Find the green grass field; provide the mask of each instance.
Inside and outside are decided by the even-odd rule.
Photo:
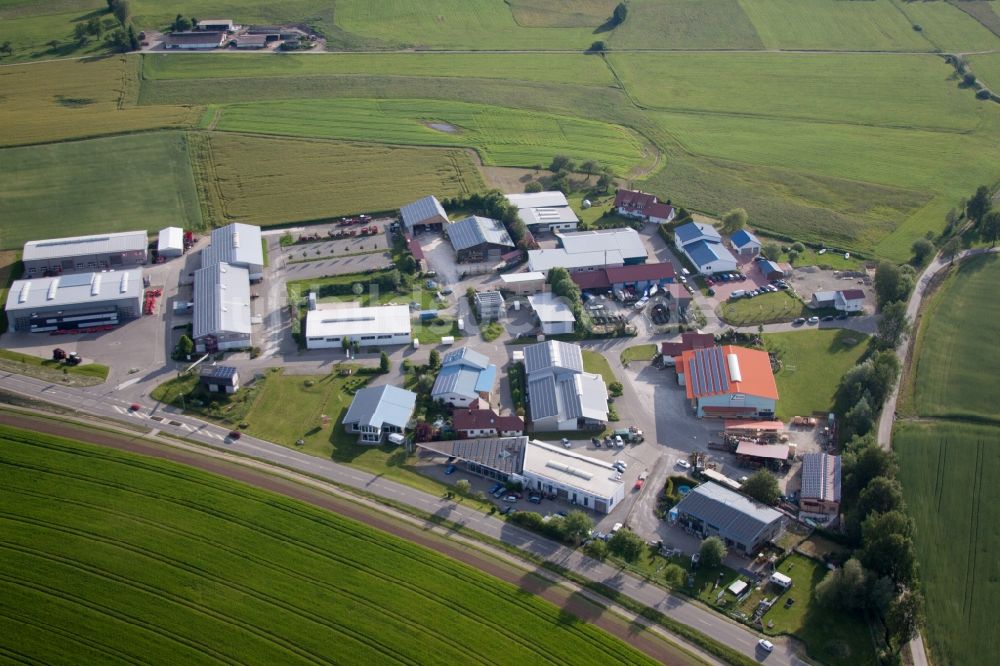
[[[620,357],[622,363],[625,364],[632,362],[647,362],[652,360],[658,352],[659,346],[654,343],[650,343],[631,346],[622,351]]]
[[[615,29],[608,39],[611,48],[632,48],[639,44],[668,49],[763,49],[763,44],[754,27],[738,0],[629,0],[629,16],[625,23]]]
[[[617,0],[512,0],[509,3],[515,22],[522,27],[543,28],[582,27],[596,28],[605,24],[617,4]]]
[[[764,342],[768,351],[778,353],[783,367],[775,376],[780,398],[778,402],[777,415],[779,419],[787,420],[796,415],[808,416],[815,412],[828,412],[833,406],[834,395],[842,377],[848,370],[859,362],[867,347],[868,336],[849,330],[823,329],[769,334],[765,335]]]
[[[184,135],[179,133],[164,132],[37,146],[0,149],[0,170],[4,175],[0,188],[0,219],[4,220],[0,248],[19,248],[26,240],[139,229],[157,230],[167,226],[200,227],[202,223]]]
[[[894,430],[893,443],[899,462],[899,474],[909,511],[915,522],[915,540],[926,604],[927,624],[924,634],[934,663],[944,666],[986,666],[996,661],[993,651],[996,597],[1000,590],[996,569],[1000,544],[997,529],[997,488],[1000,484],[1000,428],[940,421],[923,423],[899,423]]]
[[[1000,278],[1000,260],[994,255],[961,262],[927,305],[923,315],[924,323],[918,337],[914,376],[914,407],[919,416],[950,417],[999,421],[995,389],[1000,360],[995,353],[996,337],[1000,330],[1000,305],[994,297],[997,282]]]
[[[725,323],[735,326],[750,326],[762,324],[790,321],[806,313],[805,307],[801,300],[785,291],[780,291],[773,293],[766,293],[750,299],[745,298],[734,300],[726,300],[717,307],[716,312]]]
[[[1000,38],[975,19],[959,9],[955,5],[968,3],[932,2],[898,2],[897,7],[916,25],[921,25],[922,35],[937,48],[946,52],[964,52],[1000,48]]]
[[[272,663],[292,661],[451,663],[488,660],[501,653],[521,661],[555,660],[569,663],[650,662],[641,654],[583,622],[565,617],[557,608],[460,563],[329,512],[178,465],[2,427],[0,449],[4,573],[0,574],[0,647],[29,661],[257,661]]]
[[[422,100],[348,100],[318,102],[302,101],[235,105],[223,107],[214,123],[219,130],[266,133],[409,145],[456,146],[475,148],[485,164],[505,166],[547,165],[555,155],[564,154],[579,160],[593,159],[624,175],[643,161],[643,148],[640,139],[624,128],[593,121],[549,114],[540,114],[489,106]],[[444,130],[432,128],[432,124],[443,124]]]
[[[5,349],[0,349],[0,369],[54,382],[64,382],[69,385],[80,386],[92,386],[100,384],[106,381],[109,371],[109,366],[95,363],[86,363],[75,366],[69,366],[49,358],[43,358]]]
[[[972,70],[979,79],[986,85],[995,91],[1000,89],[1000,53],[993,53],[991,54],[974,55],[967,58]]]
[[[605,384],[609,386],[613,383],[618,381],[606,358],[599,352],[588,350],[583,350],[583,366],[585,372],[601,375],[604,380]]]

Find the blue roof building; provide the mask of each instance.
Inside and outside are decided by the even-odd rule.
[[[754,256],[760,253],[761,247],[761,243],[755,235],[745,229],[741,229],[730,236],[730,241],[733,247],[739,254],[749,256]]]
[[[675,244],[683,245],[700,240],[705,240],[717,243],[721,243],[721,236],[715,228],[711,225],[692,221],[692,222],[679,226],[675,230]]]
[[[696,271],[702,274],[709,275],[715,273],[737,271],[737,260],[727,248],[723,245],[721,236],[713,226],[703,223],[691,222],[676,228],[674,242],[676,247],[693,265]]]

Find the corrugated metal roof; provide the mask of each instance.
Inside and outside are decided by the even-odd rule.
[[[197,270],[194,277],[193,335],[196,339],[208,335],[218,335],[222,333],[234,333],[249,334],[251,330],[251,317],[249,273],[247,269],[222,263]]]
[[[411,326],[409,309],[406,305],[396,306],[353,307],[316,310],[309,311],[306,316],[306,334],[308,338],[325,337],[334,337],[387,334],[411,334]]]
[[[447,220],[447,215],[440,203],[434,196],[428,196],[400,208],[400,215],[404,225],[411,230],[416,225],[422,224],[429,220],[436,218],[441,218],[433,221],[443,221]]]
[[[131,231],[116,233],[38,240],[25,243],[21,260],[28,261],[66,258],[86,255],[146,250],[148,246],[147,231]]]
[[[405,429],[412,417],[417,397],[415,393],[393,386],[385,385],[378,387],[366,387],[357,391],[343,420],[345,424],[355,423],[379,428],[386,424]]]
[[[239,223],[234,223],[229,225],[215,229],[211,233],[210,245],[202,253],[202,266],[207,267],[220,263],[248,268],[263,267],[263,252],[260,227]]]
[[[143,289],[141,268],[130,270],[75,274],[14,281],[9,290],[5,310],[12,312],[89,303],[95,304],[129,298],[140,299]]]
[[[754,544],[761,533],[771,525],[782,518],[781,513],[713,482],[706,482],[696,487],[681,500],[676,507],[678,513],[690,515],[714,527],[724,536],[745,544]]]
[[[760,242],[755,235],[745,229],[741,229],[731,235],[730,240],[734,247],[741,248],[751,244],[755,244],[760,245]]]
[[[544,281],[546,276],[542,273],[537,271],[533,271],[529,272],[526,272],[510,274],[504,274],[500,276],[502,282],[510,284],[535,281]]]
[[[495,219],[478,216],[470,216],[446,226],[445,230],[455,250],[461,250],[477,246],[486,243],[514,248],[514,244],[503,224]]]
[[[514,436],[512,437],[483,438],[417,443],[417,447],[435,452],[443,455],[478,464],[505,474],[516,474],[522,471],[524,451],[528,441],[528,436]],[[461,429],[456,422],[455,429]],[[484,426],[470,426],[470,428]]]
[[[165,250],[178,250],[183,251],[184,247],[183,238],[183,229],[179,227],[168,227],[160,230],[158,237],[158,251],[162,253]]]
[[[727,261],[736,262],[736,260],[728,249],[716,242],[711,242],[704,240],[699,240],[684,245],[682,249],[699,269],[704,266],[713,262],[722,260]]]
[[[481,369],[486,368],[489,364],[489,358],[485,355],[468,347],[463,347],[447,353],[442,360],[441,367],[447,367],[453,365],[466,365],[474,368]]]
[[[569,204],[564,193],[560,191],[546,191],[542,192],[510,194],[505,195],[509,202],[518,209],[533,208],[553,208],[568,207]]]
[[[648,253],[640,235],[634,229],[628,228],[621,229],[603,229],[562,233],[556,233],[561,245],[567,252],[572,254],[611,250],[617,250],[625,260],[649,257]]]

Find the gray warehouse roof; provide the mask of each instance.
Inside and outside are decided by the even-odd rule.
[[[698,486],[685,496],[676,507],[677,512],[691,515],[714,527],[721,533],[744,544],[754,543],[758,535],[770,525],[782,517],[781,513],[713,482],[707,482]]]
[[[142,272],[139,268],[130,270],[74,274],[15,281],[9,290],[6,305],[6,311],[11,312],[90,303],[98,303],[129,298],[139,299],[143,291]]]
[[[446,226],[446,230],[453,247],[457,250],[467,249],[485,243],[514,247],[514,244],[505,227],[499,220],[477,216],[470,216]]]
[[[550,368],[563,369],[575,372],[583,372],[582,350],[579,345],[558,341],[552,340],[527,346],[524,349],[526,374],[530,374]]]
[[[221,263],[195,271],[194,296],[193,335],[196,339],[208,335],[214,335],[224,332],[249,334],[251,330],[251,319],[249,273],[247,269]]]
[[[30,241],[24,244],[22,259],[28,261],[74,257],[84,255],[146,250],[148,244],[146,231],[131,231],[126,232]]]
[[[539,375],[529,376],[527,386],[530,398],[532,418],[536,419],[557,416],[561,421],[581,417],[606,422],[608,415],[608,395],[602,376],[589,373],[581,373],[557,375],[551,372],[544,372]]]
[[[260,227],[239,223],[235,223],[212,230],[210,245],[202,253],[202,266],[207,267],[220,263],[251,266],[263,266],[264,262]]]
[[[343,420],[344,423],[353,423],[374,427],[380,427],[386,424],[402,428],[407,426],[415,408],[416,394],[410,391],[387,385],[379,387],[369,387],[358,390],[355,394],[352,402]]]
[[[439,216],[444,220],[447,220],[447,215],[440,203],[434,196],[428,196],[401,207],[400,214],[404,224],[409,230],[415,225],[420,224],[429,219]]]

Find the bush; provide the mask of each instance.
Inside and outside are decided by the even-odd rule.
[[[991,94],[988,90],[984,88],[977,91],[976,94],[976,98],[982,100],[986,100],[991,98]]]
[[[612,553],[631,563],[637,561],[642,554],[645,548],[645,542],[638,534],[626,529],[621,529],[614,534],[608,542],[608,550]]]
[[[193,340],[187,335],[182,335],[175,347],[172,356],[173,360],[180,361],[185,361],[194,351],[195,346]]]
[[[591,557],[600,561],[603,561],[608,556],[608,546],[606,542],[600,539],[596,539],[586,543],[583,548],[584,552]]]
[[[702,543],[699,549],[699,565],[708,568],[713,569],[721,566],[727,554],[727,550],[725,544],[719,537],[712,536],[705,539]]]
[[[608,387],[609,394],[613,397],[619,397],[623,395],[623,386],[621,382],[615,382],[611,383]]]
[[[524,192],[527,193],[537,193],[543,191],[543,187],[541,183],[537,181],[531,181],[525,185]]]
[[[597,53],[604,52],[606,49],[606,45],[604,41],[599,40],[592,43],[589,49],[589,51]]]

